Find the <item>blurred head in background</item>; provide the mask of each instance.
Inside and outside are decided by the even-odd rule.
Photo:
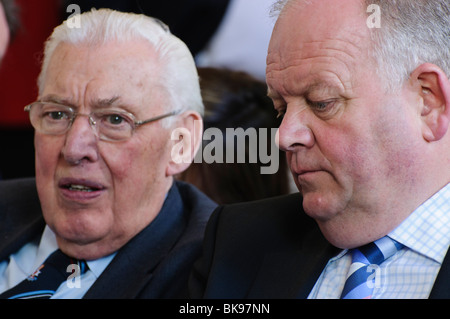
[[[8,44],[15,34],[19,26],[18,11],[15,2],[12,0],[0,0],[0,63],[5,53],[8,45]]]
[[[274,142],[274,136],[271,136],[271,128],[277,128],[282,120],[277,119],[271,100],[267,96],[267,87],[265,83],[244,72],[213,68],[198,68],[203,101],[205,106],[204,123],[205,131],[211,128],[218,128],[222,133],[225,152],[232,147],[236,156],[237,139],[227,138],[226,128],[241,128],[245,131],[250,128],[255,128],[258,133],[260,128],[267,129],[267,135],[258,134],[258,145],[249,145],[253,141],[245,140],[245,163],[223,161],[222,163],[217,162],[207,163],[203,160],[199,163],[195,162],[178,177],[195,185],[219,204],[223,204],[254,200],[289,193],[287,166],[284,152],[276,149],[279,166],[274,174],[261,174],[261,168],[268,163],[262,163],[259,156],[254,156],[259,159],[255,164],[249,160],[250,153],[259,150],[261,137],[267,139],[267,150],[271,153],[271,146]],[[214,141],[203,139],[203,149]]]

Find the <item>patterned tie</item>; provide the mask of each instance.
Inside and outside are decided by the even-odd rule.
[[[351,250],[352,254],[352,261],[344,288],[341,295],[341,299],[370,299],[372,296],[373,290],[376,284],[377,266],[392,256],[404,246],[386,236],[364,246],[357,248]]]
[[[44,263],[32,274],[20,283],[0,295],[0,299],[47,299],[51,297],[62,283],[68,280],[71,274],[75,272],[75,267],[68,268],[69,265],[79,265],[79,274],[83,274],[86,270],[87,266],[85,261],[78,261],[66,255],[60,250],[58,249],[48,257]]]

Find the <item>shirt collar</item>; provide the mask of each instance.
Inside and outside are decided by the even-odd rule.
[[[43,263],[46,258],[58,248],[55,235],[48,225],[46,225],[38,247],[37,254],[37,267],[35,264],[35,268],[36,268]],[[98,278],[114,257],[116,253],[94,260],[88,261],[86,262],[89,268],[95,276],[97,278]]]
[[[391,232],[388,236],[409,248],[438,262],[442,263],[450,244],[450,183],[449,183],[420,206],[407,217],[396,229]]]
[[[106,268],[115,256],[116,252],[112,254],[95,260],[88,261],[86,262],[90,270],[91,270],[97,279]]]

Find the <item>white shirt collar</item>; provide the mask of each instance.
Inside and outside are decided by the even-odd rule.
[[[394,230],[388,236],[401,243],[407,247],[440,263],[442,263],[450,244],[450,183],[449,183],[420,206],[414,211]]]

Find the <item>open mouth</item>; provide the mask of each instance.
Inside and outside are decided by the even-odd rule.
[[[63,178],[59,183],[59,187],[70,191],[79,192],[93,192],[100,191],[104,189],[103,185],[99,184],[95,182],[86,180],[69,178]]]
[[[62,189],[63,188],[73,191],[92,192],[100,190],[100,188],[94,187],[90,187],[85,185],[73,184],[69,184],[65,185],[62,185]]]
[[[107,189],[104,185],[95,181],[82,178],[78,178],[66,177],[60,179],[58,183],[59,191],[64,201],[64,203],[89,204],[97,200],[104,194]]]

